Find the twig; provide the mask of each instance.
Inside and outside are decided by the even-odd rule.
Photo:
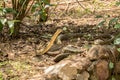
[[[69,7],[69,3],[66,2],[67,6],[63,12],[59,15],[59,17],[63,15],[65,13],[66,13]]]
[[[76,1],[82,8],[86,10],[86,8],[77,0]]]

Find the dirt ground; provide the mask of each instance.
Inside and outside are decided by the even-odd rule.
[[[68,1],[63,1],[58,4],[58,6],[54,7],[54,6],[50,8],[49,19],[49,20],[42,25],[34,25],[36,22],[36,17],[29,19],[28,18],[24,19],[23,24],[25,24],[26,25],[21,25],[21,28],[20,33],[18,38],[14,39],[5,39],[1,37],[0,44],[0,80],[43,80],[39,78],[41,78],[41,74],[43,74],[43,70],[47,67],[56,64],[53,59],[59,54],[53,55],[51,55],[47,53],[43,55],[40,55],[36,56],[36,54],[40,54],[41,49],[45,48],[52,36],[58,28],[61,28],[67,30],[62,34],[67,33],[76,33],[81,32],[79,33],[84,34],[82,37],[70,39],[62,41],[62,45],[61,43],[60,46],[72,45],[82,47],[83,51],[86,47],[86,45],[91,45],[91,42],[92,44],[94,40],[98,39],[98,37],[93,37],[94,35],[98,35],[106,33],[108,34],[115,35],[119,33],[119,30],[116,30],[112,28],[111,27],[109,31],[104,27],[100,28],[96,27],[101,21],[105,19],[109,21],[111,18],[120,16],[120,14],[119,16],[120,11],[119,7],[115,6],[115,1],[113,0],[108,1],[106,0],[97,1],[93,5],[91,1],[81,1],[81,4],[85,7],[83,8],[76,2],[72,3],[72,0]],[[103,18],[96,18],[96,16],[98,16],[100,15],[104,16]],[[106,38],[100,38],[104,40],[108,39],[109,38],[104,37]],[[111,16],[106,19],[105,17],[107,16]],[[55,2],[51,2],[54,3],[55,5]],[[56,45],[56,43],[53,44]]]

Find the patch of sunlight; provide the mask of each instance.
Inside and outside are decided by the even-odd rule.
[[[16,61],[9,61],[9,65],[10,63],[13,67],[15,69],[18,71],[25,70],[30,70],[31,66],[28,64],[24,62]]]
[[[6,71],[8,73],[6,74],[13,75],[17,73],[13,70],[10,69]]]
[[[109,8],[115,5],[116,1],[108,2],[106,2],[97,0],[93,2],[94,9],[106,9],[106,7]]]
[[[9,62],[7,61],[3,61],[5,62],[0,62],[0,67],[1,67],[7,64]]]
[[[19,77],[13,77],[15,78],[11,78],[10,80],[20,80]]]
[[[3,76],[1,71],[0,74],[0,80],[3,80]]]

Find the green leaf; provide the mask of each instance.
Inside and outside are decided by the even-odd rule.
[[[114,68],[114,63],[112,62],[109,63],[109,68],[112,69]]]
[[[120,52],[120,48],[117,48],[117,51]]]
[[[1,22],[4,26],[7,21],[7,19],[5,17],[4,19],[0,19]]]
[[[117,1],[116,4],[118,6],[120,6],[120,1]]]
[[[47,17],[47,13],[43,10],[39,10],[41,11],[39,13],[42,20],[45,21]]]
[[[31,11],[31,12],[35,12],[36,8],[37,8],[41,5],[39,3],[35,3],[32,8]]]
[[[113,23],[117,23],[118,19],[119,18],[114,18],[109,21],[109,26],[113,24]]]
[[[19,22],[21,21],[18,20],[14,20],[6,22],[8,23],[8,27],[10,28],[10,35],[12,35],[14,31],[14,26],[15,28],[14,23]]]
[[[118,24],[115,24],[114,28],[120,28],[120,23],[116,23]]]
[[[103,26],[106,21],[107,20],[104,20],[100,22],[97,26],[98,27],[99,27]]]
[[[11,36],[14,31],[14,21],[8,21],[8,25],[10,29],[10,34]]]
[[[7,21],[7,19],[3,18],[5,19],[0,19],[0,31],[2,31],[3,27]]]
[[[4,10],[4,8],[0,8],[0,14],[1,16],[5,15]]]
[[[114,41],[114,44],[120,44],[120,38],[116,38]]]
[[[0,22],[0,31],[2,31],[3,27],[3,25],[1,21]]]
[[[15,14],[17,12],[12,8],[4,8],[4,12],[7,13],[11,13]]]

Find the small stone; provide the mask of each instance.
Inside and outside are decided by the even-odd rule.
[[[79,57],[75,55],[71,57],[68,57],[68,58],[61,61],[54,65],[50,66],[49,67],[45,69],[44,73],[46,74],[44,75],[52,76],[53,74],[59,77],[60,79],[65,80],[70,80],[75,79],[75,76],[79,73],[77,72],[82,72],[84,70],[88,67],[90,67],[88,66],[92,63],[88,60],[90,59],[84,58],[79,56]],[[87,72],[84,76],[86,77],[87,76]],[[52,80],[51,78],[50,80]],[[85,80],[87,80],[86,78]]]
[[[15,56],[15,54],[13,53],[8,53],[8,59],[9,59],[13,60]]]
[[[93,45],[89,50],[87,53],[87,57],[91,60],[96,60],[105,58],[109,58],[109,55],[111,52],[110,48],[104,45]]]
[[[99,79],[97,80],[107,80],[109,77],[109,69],[108,62],[105,60],[100,60],[96,65],[96,70],[95,68],[97,78]]]
[[[77,74],[76,80],[88,80],[90,76],[88,72],[86,71],[82,72],[81,74]]]

